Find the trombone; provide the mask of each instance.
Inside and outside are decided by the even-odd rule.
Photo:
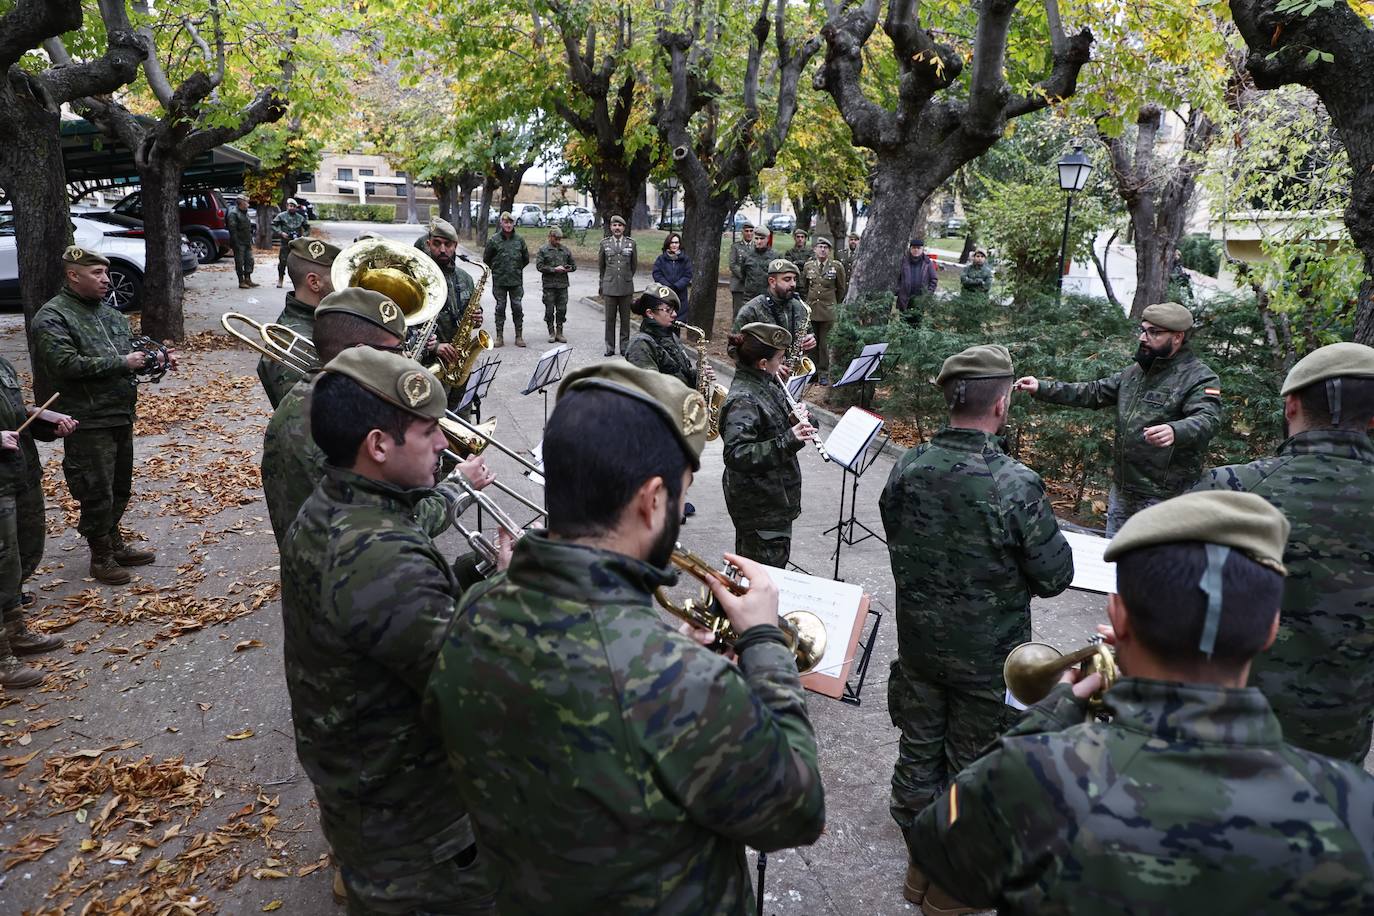
[[[474,531],[461,524],[461,516],[470,506],[475,505],[491,514],[497,526],[504,531],[514,540],[518,540],[526,532],[498,504],[484,493],[471,485],[459,471],[435,487],[446,498],[450,523],[464,538],[479,558],[476,569],[484,578],[499,569],[499,547],[487,536],[479,530]]]
[[[244,314],[230,311],[222,314],[221,323],[226,332],[268,358],[287,368],[306,376],[312,375],[319,370],[318,355],[312,340],[288,327],[278,323],[261,323]],[[234,325],[246,325],[249,331],[242,330]]]

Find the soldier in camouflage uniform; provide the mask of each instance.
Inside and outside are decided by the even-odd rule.
[[[808,307],[795,293],[798,271],[796,265],[786,259],[775,258],[768,265],[767,286],[765,292],[751,299],[734,318],[734,331],[741,331],[746,324],[763,323],[781,326],[794,341],[800,336],[800,350],[807,354],[817,347],[816,336],[808,330]],[[795,368],[784,363],[784,379]]]
[[[794,245],[781,256],[795,264],[805,264],[812,256],[812,249],[807,245],[808,234],[805,230],[798,228],[793,232]]]
[[[526,347],[523,337],[523,270],[530,260],[528,249],[523,237],[516,232],[512,214],[504,211],[500,216],[500,232],[490,238],[484,249],[483,260],[491,269],[492,292],[495,299],[495,347],[504,347],[504,331],[507,302],[510,307],[515,333],[515,346]]]
[[[1004,702],[1003,660],[1010,650],[1031,637],[1030,598],[1059,595],[1073,579],[1073,559],[1038,474],[1003,453],[997,437],[1005,424],[1011,396],[1012,364],[1005,347],[974,346],[946,359],[937,378],[950,409],[949,423],[928,442],[908,451],[893,468],[879,501],[896,586],[898,650],[889,679],[889,714],[902,733],[892,780],[891,812],[911,849],[916,816],[942,791],[950,778],[1015,721],[1018,713]]]
[[[426,686],[426,713],[436,723],[498,888],[497,909],[505,916],[564,913],[648,915],[753,913],[745,845],[768,851],[815,842],[824,824],[824,803],[815,742],[792,654],[777,628],[776,587],[761,566],[727,554],[750,579],[749,593],[738,599],[717,586],[717,598],[740,636],[735,665],[665,623],[653,604],[652,591],[677,579],[669,564],[683,501],[704,443],[707,409],[700,395],[672,378],[615,361],[580,369],[565,380],[544,437],[550,532],[530,532],[516,543],[509,570],[466,593]]]
[[[680,305],[677,294],[669,287],[655,284],[647,288],[635,301],[634,312],[644,318],[639,331],[631,336],[626,352],[626,360],[637,367],[670,375],[678,379],[691,388],[697,388],[696,353],[682,343],[673,325]]]
[[[980,248],[974,251],[971,258],[971,262],[961,273],[960,279],[962,291],[990,294],[993,282],[993,272],[986,262],[988,253]]]
[[[722,482],[727,508],[736,529],[735,552],[776,568],[784,568],[790,557],[792,523],[801,513],[801,472],[797,453],[817,435],[806,416],[794,417],[780,385],[784,358],[792,337],[780,326],[755,322],[746,325],[729,338],[729,354],[736,360],[736,372],[720,413],[719,422],[725,467]]]
[[[814,358],[819,377],[818,382],[823,385],[829,385],[829,364],[828,333],[837,317],[837,306],[847,293],[848,274],[844,266],[830,257],[831,245],[829,238],[821,237],[815,243],[815,257],[805,263],[801,276],[804,282],[802,295],[811,307],[811,327],[816,339]]]
[[[422,689],[461,593],[454,572],[419,522],[420,501],[432,496],[437,460],[447,441],[436,423],[445,411],[444,391],[434,376],[404,356],[364,347],[347,349],[327,365],[312,387],[311,434],[328,459],[326,473],[291,525],[281,549],[283,652],[299,759],[314,785],[321,825],[343,879],[350,914],[493,913],[491,888],[441,743],[421,718]]]
[[[1196,489],[1255,492],[1283,511],[1293,528],[1284,557],[1289,574],[1284,593],[1277,641],[1272,649],[1256,657],[1249,681],[1266,694],[1288,742],[1306,750],[1362,765],[1370,749],[1374,715],[1374,528],[1374,449],[1368,433],[1374,413],[1374,349],[1354,343],[1339,343],[1317,349],[1293,366],[1282,387],[1288,437],[1274,458],[1214,469],[1204,476]]]
[[[740,262],[742,295],[745,303],[765,293],[768,287],[769,265],[777,259],[768,244],[767,236],[761,233],[755,233],[753,247],[743,255]],[[736,320],[738,323],[738,313],[740,309],[736,309]]]
[[[275,321],[311,340],[314,335],[314,313],[321,300],[333,291],[330,267],[340,251],[336,246],[318,239],[299,238],[290,243],[287,261],[287,269],[293,285],[292,291],[287,293],[284,308]],[[271,405],[275,410],[286,394],[303,377],[297,371],[263,355],[258,361],[257,374]]]
[[[612,356],[615,352],[618,322],[618,340],[620,353],[624,356],[628,347],[631,309],[634,299],[634,277],[637,270],[637,246],[632,238],[624,236],[625,220],[620,215],[612,215],[610,223],[611,234],[601,240],[598,256],[599,283],[598,294],[603,298],[605,356]]]
[[[541,247],[536,256],[536,269],[541,274],[542,293],[545,310],[545,319],[548,332],[548,342],[566,342],[563,330],[566,318],[570,280],[568,274],[576,270],[576,262],[570,250],[562,244],[563,232],[557,225],[549,228],[548,243]]]
[[[66,438],[63,465],[68,488],[81,507],[78,530],[90,546],[90,575],[105,584],[122,585],[131,580],[125,567],[152,564],[156,554],[125,544],[119,525],[131,495],[133,463],[133,427],[136,401],[135,370],[146,368],[152,357],[142,350],[133,348],[128,320],[118,311],[101,303],[109,288],[108,259],[73,245],[63,252],[64,288],[37,311],[30,324],[35,353],[50,384],[61,393],[64,407],[81,427]],[[170,368],[176,368],[175,351],[169,351]]]
[[[732,244],[729,261],[730,277],[729,289],[731,293],[733,314],[737,314],[747,300],[744,290],[744,280],[745,262],[754,246],[754,225],[746,220],[742,225],[741,232],[742,239]]]
[[[286,274],[290,243],[294,240],[308,235],[310,227],[305,213],[299,209],[297,202],[292,198],[288,198],[286,210],[277,213],[272,220],[271,227],[281,241],[279,255],[277,288],[281,288]]]
[[[226,217],[226,224],[234,257],[239,288],[252,288],[260,285],[252,280],[252,273],[255,267],[253,256],[254,226],[248,214],[248,199],[246,195],[240,195]]]
[[[1220,382],[1216,374],[1191,351],[1185,339],[1194,322],[1190,311],[1174,302],[1150,305],[1143,312],[1136,363],[1106,378],[1086,383],[1042,382],[1030,376],[1019,379],[1015,387],[1049,403],[1096,409],[1115,405],[1117,414],[1112,481],[1108,504],[1107,535],[1112,536],[1130,516],[1141,509],[1185,491],[1199,479],[1209,442],[1223,423]]]
[[[480,302],[474,302],[475,285],[470,273],[456,265],[458,238],[456,229],[446,220],[434,218],[429,225],[427,233],[416,240],[415,247],[426,253],[435,263],[445,278],[447,287],[446,300],[435,322],[433,346],[426,343],[423,362],[430,364],[435,358],[447,363],[453,363],[460,355],[453,342],[459,326],[470,308],[475,310],[472,319],[474,328],[479,328],[483,317]],[[461,401],[464,392],[462,387],[446,388],[448,409],[454,410]],[[471,414],[470,405],[463,415]]]
[[[912,878],[926,893],[926,912],[954,913],[996,906],[1003,913],[1310,914],[1374,913],[1374,779],[1359,768],[1289,746],[1262,692],[1245,684],[1248,662],[1274,640],[1283,585],[1281,560],[1288,526],[1281,513],[1252,493],[1191,493],[1144,510],[1130,519],[1109,546],[1106,559],[1117,562],[1118,595],[1110,596],[1108,609],[1123,677],[1104,694],[1108,722],[1087,718],[1086,696],[1102,687],[1097,674],[1057,687],[974,764],[958,775],[943,798],[920,814],[914,829]]]

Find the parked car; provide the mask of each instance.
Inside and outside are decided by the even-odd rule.
[[[566,205],[550,210],[546,217],[548,223],[552,225],[570,225],[576,229],[589,229],[596,223],[596,216],[594,212],[587,208],[579,206]]]
[[[146,241],[140,228],[136,230],[77,214],[71,218],[74,244],[100,253],[110,260],[109,274],[112,289],[104,302],[122,311],[136,310],[141,307],[141,297],[146,261]],[[0,210],[0,302],[8,306],[18,306],[20,301],[18,262],[13,212]],[[183,274],[193,273],[199,264],[196,255],[184,234],[181,238],[181,257]]]
[[[778,213],[769,217],[767,224],[769,230],[776,232],[791,232],[795,227],[795,220],[794,216],[784,213]]]
[[[957,217],[951,217],[943,222],[941,235],[945,237],[951,237],[959,235],[967,229],[967,224],[964,219]]]
[[[684,228],[685,222],[685,210],[681,208],[675,208],[666,212],[658,221],[657,228],[661,230],[680,230]]]
[[[723,232],[729,232],[733,231],[737,233],[741,231],[745,222],[751,222],[744,212],[736,212],[733,217],[733,221],[730,217],[727,217],[723,225]]]
[[[479,202],[473,202],[470,206],[470,217],[474,224],[480,224],[481,216],[481,207]],[[497,226],[499,223],[499,211],[494,208],[489,206],[487,210],[487,221],[489,226]]]
[[[518,205],[513,214],[517,225],[524,226],[544,226],[546,219],[545,212],[539,206],[532,204]]]
[[[217,190],[206,189],[183,192],[180,202],[180,224],[201,264],[213,263],[223,255],[231,253],[224,201]],[[141,228],[143,220],[141,191],[134,191],[113,207],[111,216],[122,220],[131,228]]]

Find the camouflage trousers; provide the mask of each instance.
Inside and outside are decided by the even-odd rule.
[[[495,300],[495,329],[497,334],[503,334],[508,304],[517,336],[521,333],[523,325],[523,287],[517,286],[493,286],[493,296]]]
[[[18,521],[18,504],[16,494],[0,495],[0,610],[6,620],[18,611],[20,604],[20,587],[23,578]]]
[[[1006,705],[1002,687],[971,691],[952,688],[908,670],[897,658],[892,663],[888,686],[889,711],[893,724],[901,730],[897,762],[893,771],[890,811],[911,848],[913,826],[919,813],[942,793],[952,777],[975,760],[981,751],[1018,721],[1021,712]]]
[[[17,514],[18,544],[21,566],[21,581],[31,577],[40,563],[44,552],[46,529],[46,509],[42,487],[42,477],[41,472],[33,475],[17,495]],[[33,467],[41,467],[35,460]]]
[[[542,300],[545,307],[544,318],[546,325],[553,327],[561,327],[565,322],[569,295],[569,291],[567,287],[559,288],[543,288],[542,293]]]
[[[783,529],[737,529],[734,552],[760,563],[778,568],[785,568],[790,557],[791,535],[791,525]]]
[[[241,278],[246,279],[250,278],[255,266],[252,245],[236,245],[232,246],[235,264],[236,274]]]
[[[132,424],[112,428],[79,429],[66,438],[63,468],[69,490],[80,505],[79,533],[86,539],[108,537],[117,532],[119,523],[130,499],[133,458],[133,433]]]
[[[1106,528],[1106,534],[1109,538],[1115,535],[1130,517],[1140,511],[1163,501],[1157,497],[1142,497],[1123,494],[1118,489],[1116,485],[1112,484],[1109,489]]]
[[[495,893],[489,882],[485,866],[479,858],[475,844],[452,858],[419,872],[385,878],[370,878],[341,862],[341,870],[347,894],[347,911],[350,916],[391,916],[398,913],[407,916],[445,916],[455,914],[495,914]]]
[[[279,248],[278,267],[279,280],[284,279],[286,274],[290,243],[291,239],[283,239]]]

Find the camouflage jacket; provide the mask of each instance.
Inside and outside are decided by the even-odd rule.
[[[652,590],[672,582],[676,575],[623,555],[530,533],[517,542],[509,570],[468,591],[436,661],[426,691],[426,711],[439,730],[498,888],[497,910],[505,916],[558,913],[671,914],[750,914],[753,910],[744,847],[771,850],[813,843],[824,825],[824,802],[814,737],[793,658],[769,624],[751,629],[741,638],[738,667],[675,631],[653,607]]]
[[[246,212],[239,211],[237,206],[229,207],[226,217],[226,224],[230,237],[231,244],[236,247],[252,247],[255,228],[253,222]]]
[[[800,270],[803,265],[813,257],[813,249],[811,245],[799,246],[794,244],[782,257],[792,262]]]
[[[846,245],[834,257],[845,267],[847,275],[852,276],[854,262],[857,256],[857,249],[850,251]]]
[[[1201,474],[1209,442],[1224,421],[1218,377],[1185,346],[1174,357],[1155,360],[1148,371],[1136,364],[1105,378],[1083,384],[1042,380],[1035,397],[1052,403],[1096,409],[1115,405],[1117,413],[1114,450],[1113,482],[1127,496],[1165,499],[1178,495],[1194,484]],[[1147,427],[1165,423],[1174,428],[1175,443],[1163,449],[1146,443],[1142,431]]]
[[[987,293],[991,292],[994,275],[992,269],[985,264],[981,266],[970,264],[961,273],[960,280],[962,289],[966,291]]]
[[[475,292],[475,283],[470,273],[455,264],[447,268],[437,264],[446,281],[447,293],[446,301],[435,323],[434,335],[437,343],[452,343],[458,327]],[[415,247],[428,255],[426,240],[427,236],[423,235],[415,242]]]
[[[812,320],[829,322],[836,320],[836,305],[847,295],[848,275],[844,265],[832,258],[827,258],[825,262],[812,258],[802,269],[801,279],[805,281],[800,293],[812,309]]]
[[[298,210],[294,213],[288,210],[282,210],[273,217],[271,224],[272,230],[283,238],[283,245],[294,239],[306,236],[309,232],[309,226],[308,219],[304,213]]]
[[[43,438],[50,438],[55,434],[50,423],[39,420],[31,424],[20,436],[19,448],[13,451],[0,450],[0,496],[16,495],[24,488],[33,487],[35,479],[41,481],[42,468],[33,435],[36,430],[45,430],[48,434]],[[0,356],[0,430],[14,431],[28,419],[28,409],[16,368],[6,359]]]
[[[752,298],[766,293],[768,288],[768,266],[776,256],[770,247],[761,251],[752,248],[743,257],[741,261],[741,291],[747,296]]]
[[[598,252],[598,269],[600,294],[606,296],[620,296],[631,295],[635,292],[634,280],[638,265],[638,250],[635,241],[626,235],[617,240],[614,236],[606,236],[601,241]]]
[[[1002,663],[1010,650],[1031,637],[1030,597],[1048,597],[1061,593],[1073,579],[1073,552],[1060,531],[1039,475],[1003,453],[995,437],[974,429],[944,427],[927,443],[908,450],[893,468],[879,501],[896,588],[896,612],[899,657],[905,666],[956,687],[978,690],[1001,684]]]
[[[731,276],[729,287],[731,292],[743,292],[744,270],[744,262],[753,248],[752,241],[748,243],[737,241],[732,244],[729,260],[729,268]]]
[[[1356,767],[1288,746],[1260,690],[1237,689],[1126,678],[1105,695],[1112,722],[1084,722],[1084,711],[1063,684],[953,781],[948,792],[918,816],[912,840],[913,857],[928,877],[969,905],[998,908],[1000,913],[1105,914],[1346,914],[1374,912],[1374,779]]]
[[[569,273],[576,270],[576,262],[571,252],[566,246],[547,243],[538,250],[536,258],[536,269],[541,275],[543,288],[548,289],[568,288],[570,284]],[[567,272],[555,271],[556,267],[567,267]]]
[[[262,355],[258,361],[257,374],[271,405],[275,409],[289,390],[303,378],[301,374]],[[285,306],[275,321],[313,340],[314,331],[314,307],[298,300],[293,293],[287,293]]]
[[[492,270],[491,279],[492,286],[509,287],[523,287],[523,270],[530,260],[528,248],[523,236],[513,230],[509,237],[499,231],[488,239],[484,249],[483,260]]]
[[[797,453],[806,445],[791,434],[790,410],[778,382],[758,369],[738,367],[721,410],[719,422],[725,467],[722,483],[728,511],[736,526],[756,531],[789,525],[801,513],[801,473]]]
[[[325,475],[326,457],[311,436],[309,422],[309,384],[292,387],[273,413],[265,432],[260,472],[269,518],[279,549],[283,547],[287,531],[305,502]],[[432,494],[418,502],[416,523],[432,537],[437,537],[448,525],[447,505],[442,496]]]
[[[646,316],[637,332],[630,337],[625,355],[626,359],[635,366],[674,376],[693,389],[697,387],[698,375],[696,365],[696,354],[682,343],[673,328],[661,326]]]
[[[799,334],[807,333],[807,305],[795,294],[785,303],[778,303],[769,294],[765,293],[751,299],[741,308],[734,321],[733,328],[736,332],[745,325],[754,322],[764,322],[779,326],[787,330],[793,337],[794,342]]]
[[[133,350],[129,321],[120,311],[99,302],[80,299],[65,287],[34,314],[30,328],[34,349],[52,388],[61,392],[60,409],[74,418],[86,429],[118,427],[132,424],[135,417],[136,389],[133,372],[126,367],[125,356]]]
[[[281,548],[283,652],[299,759],[314,785],[323,831],[336,858],[374,880],[415,873],[447,860],[473,844],[474,838],[441,744],[421,719],[422,690],[461,593],[452,570],[415,520],[419,501],[429,490],[404,490],[331,467],[292,525]]]
[[[1297,434],[1282,444],[1276,457],[1214,469],[1202,478],[1196,489],[1228,489],[1257,493],[1281,510],[1293,525],[1283,559],[1290,573],[1285,582],[1277,641],[1253,661],[1249,682],[1266,694],[1289,742],[1306,750],[1362,764],[1369,750],[1374,719],[1374,553],[1374,446],[1365,432],[1320,429]]]

